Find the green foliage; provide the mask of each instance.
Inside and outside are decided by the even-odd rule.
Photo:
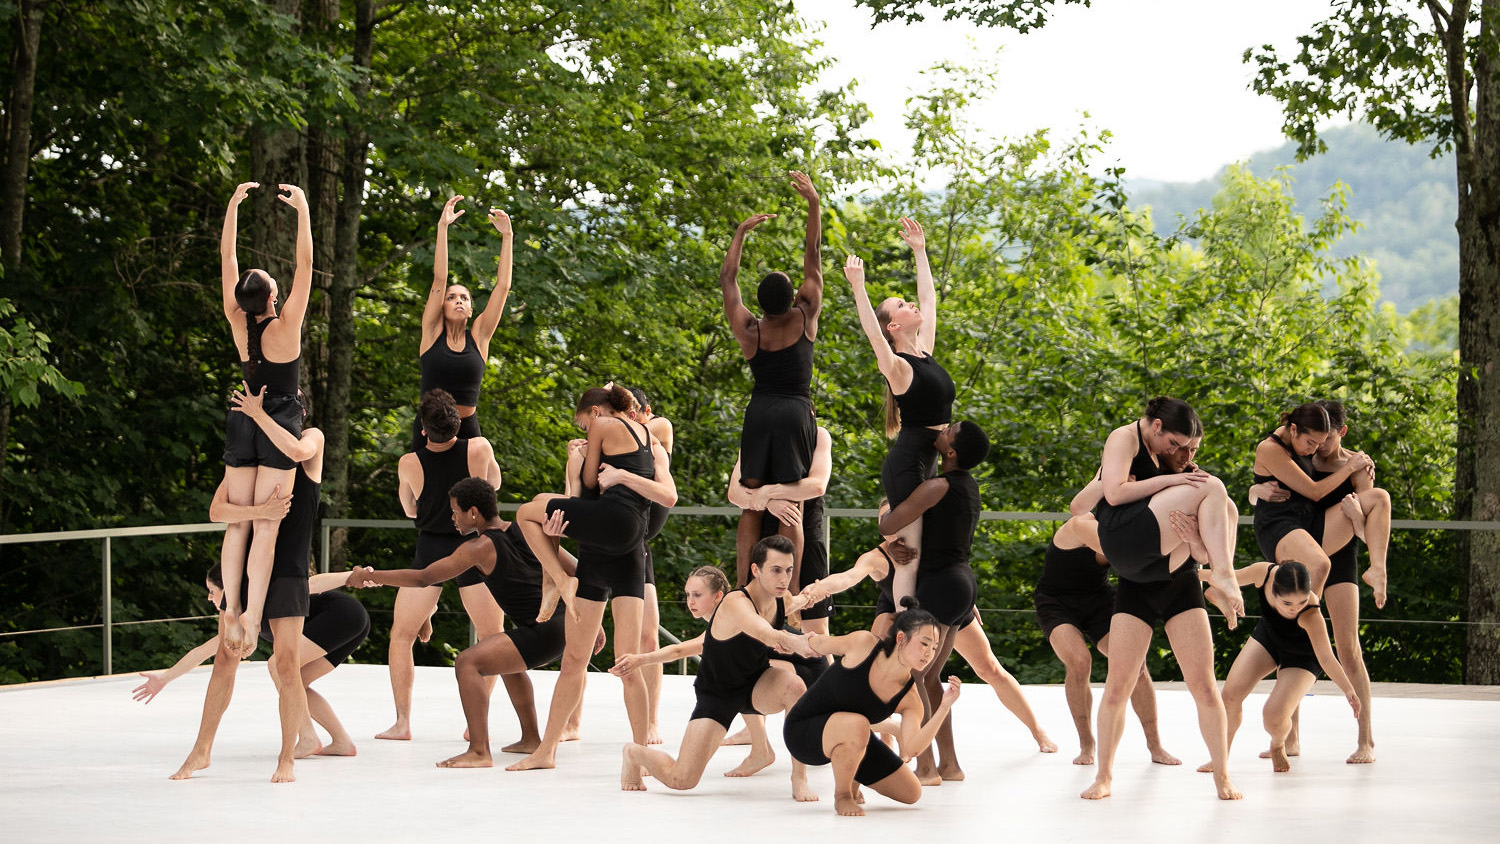
[[[46,334],[39,331],[25,318],[17,314],[14,305],[7,299],[0,298],[0,390],[11,404],[23,407],[35,407],[41,399],[40,389],[45,387],[65,398],[76,398],[84,393],[82,385],[67,379],[49,361],[48,350],[50,339]]]

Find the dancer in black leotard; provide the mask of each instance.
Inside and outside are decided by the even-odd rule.
[[[651,544],[664,528],[672,508],[650,501],[644,550],[646,567],[646,580],[644,588],[644,608],[641,630],[642,637],[639,652],[648,653],[660,647],[659,633],[660,621],[654,557]],[[670,458],[675,440],[673,423],[666,418],[655,414],[648,395],[641,388],[629,388],[638,405],[631,417],[646,427]],[[647,694],[648,744],[661,744],[658,712],[663,672],[660,663],[643,667],[641,675],[646,685]]]
[[[399,494],[404,513],[413,519],[418,529],[412,568],[422,569],[451,555],[465,540],[452,521],[448,491],[456,482],[469,477],[482,478],[493,487],[499,486],[500,472],[489,441],[482,437],[462,438],[456,435],[461,424],[453,398],[440,389],[424,395],[420,410],[427,443],[421,449],[402,456],[398,464]],[[397,720],[375,738],[409,741],[414,665],[412,650],[420,630],[435,610],[442,593],[442,585],[402,587],[397,593],[388,648],[388,663]],[[462,603],[480,638],[496,635],[503,630],[503,615],[477,570],[470,569],[456,578]]]
[[[502,238],[496,281],[485,308],[474,321],[472,329],[467,326],[475,308],[470,291],[461,284],[448,285],[448,227],[466,211],[454,209],[464,196],[453,196],[446,203],[439,221],[434,252],[434,277],[422,316],[422,332],[419,350],[421,396],[435,389],[443,389],[454,397],[460,417],[459,436],[467,439],[481,436],[476,413],[481,384],[488,359],[489,345],[501,319],[512,284],[513,240],[511,221],[503,210],[492,208],[488,219]],[[419,413],[413,421],[410,450],[418,451],[423,442]]]
[[[351,586],[429,587],[476,572],[495,602],[515,625],[511,630],[485,636],[455,659],[455,672],[468,728],[468,751],[437,763],[437,767],[464,768],[492,766],[488,721],[490,694],[494,675],[503,677],[522,730],[521,738],[500,752],[529,753],[539,745],[540,739],[532,685],[526,671],[556,662],[565,650],[565,625],[562,615],[540,623],[536,621],[542,594],[542,570],[517,526],[499,516],[494,488],[485,479],[470,477],[457,481],[448,491],[451,520],[458,532],[468,538],[451,554],[420,569],[390,570],[356,569],[347,576]],[[575,566],[571,556],[559,551],[566,569]],[[596,651],[604,645],[601,637],[596,639]]]
[[[636,653],[640,647],[645,575],[644,545],[650,500],[670,508],[677,500],[666,449],[642,426],[629,418],[635,400],[623,386],[587,390],[578,402],[574,421],[588,433],[575,461],[581,468],[581,493],[592,498],[540,494],[517,511],[517,522],[546,574],[540,620],[550,618],[559,598],[566,604],[566,647],[541,745],[508,771],[554,767],[556,750],[568,721],[581,699],[590,650],[601,627],[605,603],[609,601],[614,623],[614,650],[617,655]],[[646,689],[638,670],[622,676],[626,706],[634,742],[646,743]],[[549,519],[566,536],[578,542],[576,577],[563,570],[558,555],[558,538],[546,530]]]
[[[770,714],[788,709],[806,689],[788,662],[770,659],[772,648],[811,657],[815,656],[805,637],[783,630],[792,566],[790,541],[778,536],[762,541],[752,548],[752,578],[746,586],[724,596],[727,584],[719,570],[701,566],[688,581],[689,607],[698,618],[708,611],[708,630],[691,641],[650,653],[621,656],[614,671],[624,674],[647,664],[664,662],[698,653],[702,655],[695,684],[696,702],[677,758],[639,743],[626,744],[622,753],[621,788],[628,791],[645,791],[642,768],[667,787],[682,791],[696,786],[736,714]],[[725,776],[749,776],[775,760],[768,743],[752,748],[749,758]],[[817,799],[807,786],[804,767],[793,763],[793,796],[798,800]]]
[[[807,174],[794,171],[789,174],[798,194],[808,203],[801,286],[795,289],[787,273],[771,272],[760,281],[757,298],[764,315],[758,319],[743,305],[737,279],[745,238],[752,229],[776,215],[759,213],[743,221],[735,232],[721,268],[720,281],[726,318],[753,375],[754,387],[744,414],[740,448],[745,486],[795,483],[807,475],[815,446],[815,429],[810,386],[813,354],[823,294],[819,195]],[[743,510],[737,531],[736,554],[741,583],[749,550],[761,536],[762,512]],[[781,522],[779,531],[793,541],[800,559],[802,539],[800,523]]]
[[[937,294],[925,250],[925,234],[917,221],[902,217],[901,237],[913,251],[919,299],[916,306],[897,297],[888,298],[872,309],[865,286],[863,261],[850,254],[843,270],[851,285],[860,323],[874,351],[880,371],[887,381],[885,432],[895,439],[881,467],[883,492],[893,508],[898,506],[925,480],[933,475],[939,458],[934,444],[939,432],[950,424],[955,391],[953,380],[933,356],[937,318]],[[898,565],[893,589],[897,600],[914,593],[917,568]],[[913,522],[899,537],[909,548],[921,549],[920,522]]]
[[[786,746],[793,758],[807,765],[832,764],[835,784],[835,810],[841,815],[864,815],[854,791],[856,782],[899,802],[910,804],[919,801],[923,789],[914,774],[902,764],[926,748],[960,694],[959,679],[950,676],[947,688],[932,717],[923,724],[923,706],[915,686],[916,676],[934,661],[940,642],[936,620],[915,606],[915,599],[904,600],[905,611],[896,616],[891,636],[883,641],[866,630],[840,636],[812,635],[810,641],[816,651],[842,657],[808,690],[787,715],[783,733]],[[875,737],[872,728],[895,714],[901,716],[898,740],[902,755],[898,756]]]
[[[765,484],[751,488],[742,483],[742,458],[738,456],[729,481],[727,497],[732,504],[746,511],[763,511],[774,517],[773,524],[762,524],[762,537],[778,533],[775,524],[798,524],[805,538],[801,557],[798,558],[794,584],[799,588],[827,574],[826,537],[822,536],[822,497],[831,478],[832,468],[832,436],[826,429],[820,426],[817,430],[815,447],[810,465],[805,476],[790,483]],[[819,619],[825,626],[816,632],[826,632],[827,607],[810,607],[804,610],[803,619]],[[743,583],[748,579],[748,563],[744,568],[736,573],[736,582]],[[804,559],[812,565],[811,571],[804,570]]]
[[[302,410],[297,398],[301,331],[310,291],[313,255],[310,214],[303,190],[293,185],[279,185],[286,194],[277,197],[298,211],[296,267],[291,288],[279,318],[276,311],[277,283],[265,270],[252,269],[240,274],[236,257],[237,209],[250,189],[260,187],[256,182],[240,183],[228,205],[221,235],[221,282],[224,313],[230,325],[247,392],[262,396],[266,413],[295,439],[301,432]],[[255,650],[279,526],[276,519],[229,523],[223,540],[221,562],[227,589],[225,643],[243,657]],[[265,432],[242,414],[230,412],[226,426],[225,485],[229,503],[243,507],[267,501],[275,490],[289,491],[293,485],[295,461],[277,449]],[[241,605],[241,582],[249,582],[248,601]]]
[[[1293,561],[1278,564],[1259,562],[1235,571],[1238,586],[1257,585],[1261,606],[1261,618],[1228,672],[1222,693],[1228,717],[1228,738],[1231,742],[1243,718],[1243,703],[1259,681],[1275,670],[1277,679],[1264,705],[1263,722],[1271,739],[1270,757],[1276,773],[1291,770],[1285,747],[1293,713],[1316,679],[1320,666],[1343,692],[1357,719],[1362,705],[1354,687],[1332,652],[1325,621],[1311,593],[1309,572],[1301,563]],[[1212,770],[1212,761],[1198,769],[1205,772]]]

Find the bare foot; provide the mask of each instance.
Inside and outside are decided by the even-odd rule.
[[[758,749],[753,748],[750,753],[740,765],[725,773],[725,777],[748,777],[762,770],[772,764],[775,759],[774,752],[768,748]]]
[[[838,815],[843,816],[864,816],[865,812],[856,801],[852,795],[835,795],[835,809]]]
[[[1234,597],[1238,597],[1238,587],[1231,588],[1219,583],[1215,580],[1211,582],[1211,586],[1205,590],[1204,597],[1208,600],[1220,611],[1230,628],[1234,629],[1238,622],[1239,613],[1243,608],[1243,603],[1235,604]],[[1229,583],[1231,587],[1234,581],[1230,579]]]
[[[863,805],[866,801],[862,789],[856,782],[853,788],[853,796],[856,803]]]
[[[794,772],[791,779],[793,799],[797,802],[816,802],[820,799],[817,793],[810,788],[806,780],[805,774],[800,776]]]
[[[506,767],[506,771],[520,771],[555,768],[555,748],[547,750],[540,748],[518,762]]]
[[[1045,732],[1039,732],[1033,736],[1038,743],[1039,751],[1043,753],[1056,753],[1059,747],[1049,738]]]
[[[1234,787],[1227,774],[1222,774],[1215,773],[1214,776],[1218,797],[1222,800],[1239,800],[1244,796]]]
[[[436,767],[445,768],[488,768],[493,767],[492,757],[486,752],[472,748],[463,753],[436,763]]]
[[[936,769],[922,767],[920,763],[915,773],[920,785],[924,787],[932,787],[941,786],[943,781],[942,777]]]
[[[352,757],[357,755],[356,747],[351,741],[343,740],[332,740],[329,745],[325,745],[316,752],[316,755],[329,756]]]
[[[1168,752],[1159,745],[1149,748],[1152,761],[1155,764],[1170,766],[1182,765],[1181,760]]]
[[[222,629],[223,643],[228,651],[238,655],[243,647],[243,633],[240,621],[240,614],[235,612],[225,611],[222,615],[221,625]]]
[[[542,596],[539,607],[539,611],[536,619],[538,623],[544,623],[549,620],[555,612],[559,597],[555,582],[544,576]]]
[[[293,774],[293,760],[288,759],[284,760],[278,760],[278,765],[271,779],[271,783],[283,783],[294,782],[295,778]]]
[[[621,786],[622,791],[647,791],[641,774],[641,768],[639,764],[632,761],[630,754],[631,744],[627,744],[622,749]]]
[[[300,735],[297,743],[294,748],[294,758],[299,759],[318,753],[322,746],[321,742],[315,733],[308,735]]]
[[[1285,753],[1284,747],[1273,747],[1268,752],[1272,761],[1273,772],[1282,773],[1290,771],[1290,763],[1289,759]]]
[[[647,730],[647,736],[646,745],[659,745],[663,743],[660,733],[659,723],[649,723]]]
[[[200,756],[195,753],[190,755],[178,770],[168,778],[174,780],[188,780],[196,771],[206,769],[211,765],[207,754]]]
[[[1371,567],[1366,570],[1362,577],[1363,581],[1372,588],[1377,608],[1383,608],[1387,598],[1387,575],[1384,568]]]
[[[409,723],[399,720],[385,731],[375,735],[376,739],[407,741],[411,740],[411,734]]]
[[[741,730],[733,734],[725,736],[720,742],[720,746],[734,746],[747,745],[751,744],[751,737],[748,728],[742,728]]]
[[[1080,796],[1084,799],[1096,800],[1108,797],[1111,793],[1111,783],[1107,780],[1096,779]]]
[[[506,753],[529,754],[535,751],[540,745],[540,741],[539,737],[524,737],[501,748],[499,752]]]
[[[1300,747],[1297,743],[1289,742],[1284,745],[1284,752],[1287,757],[1295,757],[1300,756]],[[1272,756],[1270,749],[1259,753],[1259,758],[1264,759],[1268,759]]]
[[[1365,517],[1357,495],[1352,492],[1339,501],[1339,505],[1342,512],[1351,522],[1355,536],[1362,542],[1366,542],[1365,529]]]
[[[241,659],[247,659],[253,655],[258,645],[258,638],[260,630],[260,619],[246,613],[241,615],[240,622],[243,638],[239,654]],[[280,781],[292,781],[290,780],[277,780],[273,778],[273,782]]]
[[[577,622],[581,617],[576,605],[576,595],[579,583],[577,577],[569,577],[559,585],[559,596],[567,611],[569,620]]]
[[[579,741],[581,738],[581,733],[578,727],[565,727],[563,732],[559,739],[562,742]]]
[[[1196,772],[1201,773],[1214,773],[1213,763],[1210,761],[1204,763],[1197,768],[1196,767]]]
[[[1094,764],[1095,760],[1095,749],[1093,745],[1081,748],[1080,753],[1072,760],[1072,764],[1082,766],[1089,766]]]
[[[433,634],[432,615],[431,613],[424,620],[417,634],[418,641],[425,643],[429,642]]]
[[[1376,761],[1376,756],[1374,750],[1373,744],[1369,745],[1360,745],[1355,752],[1346,759],[1346,763],[1351,764],[1368,764]]]
[[[956,763],[950,764],[945,761],[938,769],[940,780],[946,782],[960,782],[965,780],[965,775],[961,768]]]

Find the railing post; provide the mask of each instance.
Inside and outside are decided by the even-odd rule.
[[[112,584],[111,539],[106,536],[103,540],[102,565],[102,596],[103,606],[102,674],[107,675],[112,674]]]
[[[319,571],[327,574],[330,570],[330,528],[325,522],[321,522],[321,531],[322,553],[320,557],[319,567]]]

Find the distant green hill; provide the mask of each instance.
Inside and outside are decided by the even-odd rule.
[[[1427,302],[1456,295],[1458,284],[1458,245],[1454,224],[1457,204],[1453,157],[1428,158],[1428,147],[1384,141],[1367,125],[1350,125],[1325,132],[1329,152],[1296,164],[1293,144],[1253,155],[1247,164],[1258,177],[1269,177],[1278,167],[1287,166],[1294,180],[1293,191],[1302,203],[1316,203],[1339,180],[1348,186],[1348,212],[1364,227],[1337,247],[1338,255],[1363,255],[1374,260],[1381,275],[1381,295],[1405,314]],[[1209,204],[1219,184],[1216,179],[1192,183],[1140,183],[1130,187],[1133,207],[1151,206],[1158,231],[1166,235],[1177,228],[1179,218]],[[1305,214],[1315,213],[1315,207],[1302,206]]]

